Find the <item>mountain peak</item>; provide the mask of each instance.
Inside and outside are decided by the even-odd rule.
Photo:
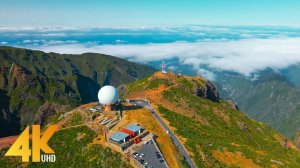
[[[147,99],[151,105],[159,114],[184,144],[190,154],[198,167],[250,167],[266,167],[272,164],[274,167],[287,166],[294,166],[299,164],[300,160],[293,160],[290,156],[299,156],[299,150],[277,132],[270,127],[262,123],[252,120],[245,114],[237,109],[233,104],[219,98],[218,93],[214,86],[207,80],[201,77],[188,77],[173,73],[166,73],[156,72],[155,74],[141,80],[136,81],[128,85],[125,90],[125,97],[129,99]]]
[[[132,83],[128,88],[130,92],[137,90],[140,94],[142,90],[145,94],[144,97],[148,95],[155,94],[162,91],[167,90],[173,87],[179,88],[184,90],[196,96],[211,100],[212,101],[217,102],[220,100],[218,91],[217,90],[215,86],[209,81],[201,77],[191,77],[178,74],[170,72],[168,73],[157,72],[153,74],[154,75],[148,77],[141,81],[141,83],[137,82]]]

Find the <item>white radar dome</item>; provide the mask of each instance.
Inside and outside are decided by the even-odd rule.
[[[98,93],[98,97],[100,104],[104,105],[115,104],[117,101],[119,97],[119,95],[118,91],[115,87],[107,85],[107,86],[102,87],[99,91]]]

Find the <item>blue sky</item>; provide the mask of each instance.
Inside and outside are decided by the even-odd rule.
[[[188,0],[96,0],[53,0],[49,1],[35,0],[0,0],[0,26],[68,26],[83,27],[106,26],[159,26],[182,25],[260,25],[283,26],[300,26],[299,20],[300,16],[299,8],[300,4],[300,0]]]

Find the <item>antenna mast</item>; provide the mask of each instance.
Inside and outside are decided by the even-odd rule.
[[[167,73],[166,70],[166,65],[164,60],[163,59],[162,66],[162,70],[161,68],[162,73]]]

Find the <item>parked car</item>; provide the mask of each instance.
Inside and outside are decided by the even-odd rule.
[[[139,154],[137,153],[139,152],[133,152],[132,154],[134,158],[137,158]]]
[[[141,158],[145,155],[143,154],[144,153],[140,154],[140,158]]]

